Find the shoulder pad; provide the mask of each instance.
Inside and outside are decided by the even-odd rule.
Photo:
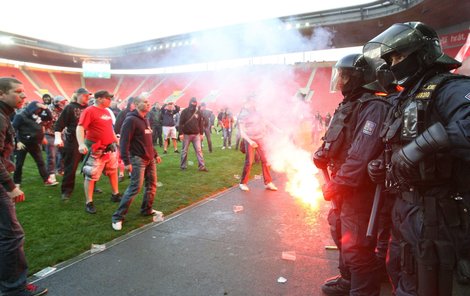
[[[362,104],[372,101],[380,101],[385,103],[389,105],[391,104],[387,98],[387,97],[378,96],[371,93],[366,93],[360,98],[358,100],[359,103]]]
[[[427,100],[432,98],[434,92],[441,86],[447,82],[451,80],[466,79],[470,79],[470,77],[468,76],[456,74],[448,73],[442,73],[433,77],[426,82],[426,83],[422,85],[418,92],[416,93],[415,98],[421,100]]]

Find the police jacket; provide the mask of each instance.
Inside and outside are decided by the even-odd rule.
[[[362,90],[361,92],[346,98],[343,101],[336,110],[331,121],[329,128],[324,137],[324,150],[330,159],[332,175],[332,182],[343,185],[355,188],[365,186],[370,188],[374,186],[367,175],[367,166],[370,161],[378,157],[383,149],[383,143],[379,136],[383,122],[387,114],[389,107],[389,103],[383,98]]]
[[[434,123],[439,122],[444,126],[449,140],[450,148],[443,151],[439,151],[426,157],[421,163],[415,178],[408,180],[409,185],[420,186],[427,188],[444,185],[456,191],[463,192],[470,192],[470,79],[465,76],[442,73],[438,74],[434,71],[425,75],[415,86],[403,91],[396,100],[388,116],[382,133],[386,142],[392,146],[394,152],[415,138]]]

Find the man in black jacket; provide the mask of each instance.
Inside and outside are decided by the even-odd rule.
[[[128,113],[124,121],[121,129],[120,146],[121,157],[128,171],[132,173],[130,183],[121,200],[119,207],[112,217],[112,225],[113,229],[118,231],[122,229],[122,223],[131,203],[135,197],[140,191],[145,181],[145,186],[143,199],[140,211],[142,215],[153,216],[155,221],[161,221],[163,217],[163,213],[152,208],[156,191],[157,176],[156,171],[156,163],[160,163],[161,160],[153,146],[152,135],[152,130],[146,116],[150,109],[150,105],[148,99],[141,97],[137,97],[134,102],[136,109]]]
[[[14,181],[17,186],[21,185],[23,166],[27,153],[31,154],[38,167],[39,173],[43,181],[46,186],[54,186],[59,183],[53,178],[49,176],[42,153],[42,144],[45,143],[43,119],[52,120],[52,116],[46,105],[43,104],[37,101],[33,101],[20,113],[15,115],[14,119],[12,124],[16,133],[16,168],[14,174]],[[40,114],[44,111],[48,111],[46,117],[41,117]]]
[[[9,173],[14,170],[14,165],[10,160],[10,156],[14,148],[14,131],[10,121],[10,116],[14,113],[14,109],[21,108],[26,97],[22,83],[14,78],[8,77],[2,77],[0,80],[0,185],[0,227],[0,294],[5,295],[20,295],[24,296],[43,295],[47,294],[47,289],[38,287],[27,283],[28,268],[23,247],[24,241],[24,232],[16,216],[15,203],[21,202],[25,200],[25,195],[14,183]]]
[[[78,150],[78,143],[76,137],[76,129],[81,112],[88,106],[88,101],[91,94],[89,91],[84,88],[79,88],[75,93],[75,97],[72,102],[65,107],[54,126],[55,136],[55,140],[54,144],[59,147],[63,147],[64,173],[61,186],[62,200],[68,200],[74,189],[76,172],[79,163],[82,159],[83,155]],[[65,144],[62,140],[62,132],[65,132]]]
[[[183,141],[183,147],[181,155],[181,159],[180,168],[184,171],[187,167],[187,157],[189,145],[190,141],[192,143],[195,150],[198,162],[199,171],[207,172],[204,162],[201,145],[201,141],[203,137],[203,118],[197,109],[197,100],[194,96],[190,101],[188,108],[187,108],[181,112],[180,123],[180,137]]]

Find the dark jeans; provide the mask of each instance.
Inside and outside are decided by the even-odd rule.
[[[76,172],[77,168],[83,157],[83,156],[78,150],[78,144],[75,139],[75,141],[67,142],[64,143],[63,153],[64,167],[64,175],[62,180],[61,189],[62,194],[66,194],[69,195],[73,192],[75,184],[75,180]]]
[[[56,171],[63,171],[63,166],[61,149],[55,146],[54,143],[54,139],[55,139],[54,135],[50,135],[46,134],[45,137],[46,137],[47,143],[45,147],[46,152],[46,156],[47,170],[49,174],[55,174]]]
[[[231,146],[232,130],[231,128],[223,128],[223,147],[226,147]]]
[[[206,127],[205,129],[204,127],[204,133],[207,140],[208,147],[208,151],[211,152],[212,152],[212,148],[211,133],[211,129],[210,127]]]
[[[190,141],[192,143],[198,160],[198,167],[200,168],[204,168],[205,166],[202,152],[201,143],[201,136],[198,134],[185,134],[183,138],[183,145],[181,154],[181,158],[180,167],[184,170],[187,166],[187,158],[189,146]]]
[[[24,251],[23,249],[24,239],[24,232],[16,216],[15,206],[11,199],[8,196],[5,190],[2,186],[0,189],[0,291],[2,295],[15,295],[25,288],[27,277],[28,269]]]
[[[126,213],[127,213],[132,202],[135,197],[140,191],[145,181],[145,185],[143,199],[140,212],[146,214],[151,212],[156,192],[157,175],[156,172],[156,163],[155,159],[149,160],[145,160],[137,156],[132,156],[130,160],[131,161],[132,169],[130,183],[121,200],[119,207],[113,215],[111,221],[116,222],[124,220]]]
[[[240,184],[246,184],[249,179],[250,173],[255,157],[257,151],[261,161],[264,184],[271,183],[272,179],[265,154],[264,148],[260,140],[252,140],[258,144],[258,148],[254,148],[246,141],[242,141],[244,142],[246,151],[245,156],[245,161]]]
[[[152,134],[153,144],[154,146],[158,144],[161,147],[163,144],[162,130],[162,126],[160,125],[158,126],[153,126],[152,129]]]
[[[27,153],[30,153],[37,165],[39,172],[40,176],[42,177],[43,181],[47,180],[49,175],[48,174],[42,153],[42,148],[41,144],[37,143],[22,143],[25,144],[25,149],[21,150],[15,150],[16,160],[16,168],[13,177],[15,184],[21,184],[23,167],[24,163]]]

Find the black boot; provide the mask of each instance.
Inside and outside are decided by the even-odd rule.
[[[350,281],[345,279],[340,276],[342,275],[339,275],[332,278],[327,279],[321,287],[323,293],[329,296],[348,296],[349,294],[350,289],[351,285]]]

